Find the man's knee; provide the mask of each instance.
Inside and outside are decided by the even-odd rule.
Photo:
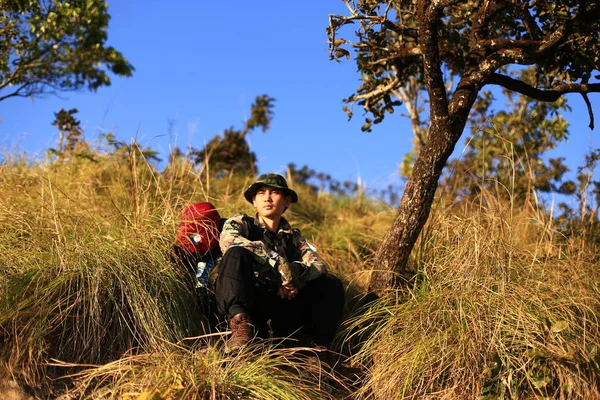
[[[224,254],[219,264],[217,279],[217,288],[224,279],[245,280],[254,281],[254,268],[253,264],[254,260],[250,251],[242,247],[230,247]]]
[[[226,251],[221,260],[219,264],[219,274],[225,273],[227,275],[241,271],[252,270],[253,257],[251,251],[242,247],[231,247]]]
[[[343,304],[345,296],[345,292],[343,284],[339,278],[334,275],[327,273],[307,283],[312,286],[311,290],[328,299],[340,301]]]
[[[337,276],[327,273],[322,276],[322,277],[324,281],[323,285],[328,289],[338,294],[341,293],[343,294],[344,290],[343,284],[339,278]]]
[[[329,282],[330,287],[334,292],[344,294],[344,289],[342,281],[336,276],[331,274],[326,274],[325,277],[326,277],[328,282]]]

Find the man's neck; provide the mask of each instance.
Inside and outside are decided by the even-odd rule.
[[[270,218],[264,217],[259,215],[259,218],[262,223],[264,223],[268,230],[272,232],[277,232],[279,225],[279,224],[281,217],[274,218]]]

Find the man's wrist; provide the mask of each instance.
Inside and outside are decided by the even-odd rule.
[[[291,268],[294,279],[294,286],[299,290],[303,288],[306,285],[305,274],[308,268],[307,266],[300,262],[295,261],[291,263]]]
[[[281,276],[282,282],[293,282],[294,279],[292,270],[291,266],[286,260],[282,259],[278,264],[277,266],[277,270]]]

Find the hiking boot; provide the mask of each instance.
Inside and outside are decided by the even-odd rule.
[[[231,331],[231,335],[225,346],[225,353],[228,354],[238,352],[252,341],[254,337],[254,327],[251,323],[250,316],[244,312],[237,314],[229,320],[229,327]]]

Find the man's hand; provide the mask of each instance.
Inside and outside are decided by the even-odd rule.
[[[279,297],[284,299],[291,300],[297,295],[298,291],[298,290],[291,282],[287,281],[282,283],[282,286],[278,289],[278,293]]]
[[[304,285],[299,277],[308,269],[305,265],[300,262],[296,262],[289,263],[285,261],[278,266],[278,270],[281,276],[283,281],[282,285],[278,289],[278,293],[279,297],[290,300],[294,298],[298,293],[298,292]]]

